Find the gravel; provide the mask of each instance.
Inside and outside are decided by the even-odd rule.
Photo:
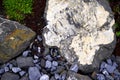
[[[29,67],[28,71],[29,77],[30,80],[38,80],[41,76],[41,75],[38,68],[36,67]]]
[[[100,68],[96,71],[93,72],[93,73],[89,74],[90,77],[87,76],[89,75],[86,75],[79,72],[79,68],[78,64],[75,63],[71,65],[60,55],[58,49],[56,48],[49,48],[47,52],[45,55],[41,53],[41,49],[43,49],[39,46],[41,43],[42,41],[42,37],[39,35],[35,41],[30,44],[30,48],[24,51],[23,52],[21,55],[14,59],[0,66],[0,79],[3,80],[70,80],[68,79],[72,80],[71,76],[72,77],[77,80],[79,80],[85,78],[91,80],[91,79],[100,80],[120,80],[120,57],[112,55],[112,57],[107,59],[102,62],[101,63]],[[71,71],[72,74],[68,73]],[[83,77],[78,77],[78,75],[81,76]],[[35,45],[37,44],[35,43],[39,44],[39,45]],[[92,75],[94,73],[93,77]],[[11,76],[10,78],[8,77]]]

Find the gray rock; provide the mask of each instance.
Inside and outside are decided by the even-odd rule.
[[[19,80],[29,80],[28,76],[24,76]]]
[[[7,72],[3,74],[1,78],[1,80],[19,80],[19,76],[17,74],[9,73],[11,72]]]
[[[105,80],[105,76],[102,74],[97,74],[97,80]]]
[[[55,74],[54,76],[56,80],[61,80],[61,76],[59,74]]]
[[[52,64],[51,61],[47,60],[46,63],[45,68],[51,68]]]
[[[21,70],[21,68],[17,67],[13,67],[12,70],[14,73],[20,72]]]
[[[49,76],[45,74],[41,76],[39,80],[49,80]]]
[[[113,64],[111,60],[112,59],[108,59],[106,60],[109,65],[112,65]]]
[[[28,55],[31,51],[29,50],[27,50],[23,52],[22,55],[23,57],[27,57]]]
[[[17,59],[17,63],[20,68],[23,68],[30,67],[34,66],[33,59],[32,57],[18,57]]]
[[[69,71],[67,75],[67,79],[65,80],[93,80],[87,76],[75,73],[76,72]]]
[[[115,80],[112,76],[108,75],[107,77],[106,75],[106,80]]]
[[[105,75],[108,76],[109,74],[107,70],[105,69],[101,72]]]
[[[50,61],[54,60],[53,59],[50,55],[46,55],[48,56],[45,56],[45,60],[46,59]]]
[[[58,62],[56,61],[52,61],[52,66],[56,66],[54,67],[58,66]]]
[[[79,67],[78,64],[73,64],[70,68],[71,71],[78,72]]]
[[[105,67],[107,64],[106,62],[102,62],[100,66],[100,71],[102,71]]]
[[[38,80],[41,76],[41,75],[38,68],[36,67],[29,67],[28,71],[29,75],[29,79],[32,80]]]
[[[35,32],[34,32],[29,28],[26,27],[22,25],[17,22],[8,20],[6,19],[0,18],[0,21],[3,21],[1,22],[0,23],[0,63],[2,63],[6,62],[14,57],[18,56],[20,53],[26,49],[34,38],[35,36]]]
[[[113,73],[116,68],[116,66],[112,66],[107,64],[105,67],[106,69],[109,73]]]
[[[112,27],[115,21],[110,7],[107,1],[105,0],[92,0],[88,1],[84,0],[48,0],[46,8],[45,15],[47,22],[48,22],[43,31],[44,40],[44,45],[49,47],[53,46],[57,46],[59,49],[62,56],[66,58],[68,62],[72,64],[77,62],[78,64],[79,62],[79,69],[82,71],[87,73],[92,72],[95,68],[97,69],[102,61],[102,60],[106,59],[110,57],[115,47],[116,39],[115,40],[115,35],[113,31]]]
[[[8,72],[9,71],[9,67],[4,67],[5,72]]]
[[[41,59],[40,62],[41,67],[45,67],[46,63],[45,59]]]
[[[42,36],[38,35],[37,34],[37,39],[38,41],[42,41]]]
[[[26,72],[24,71],[20,71],[19,74],[21,76],[25,75]]]

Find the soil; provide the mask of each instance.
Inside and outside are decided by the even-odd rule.
[[[33,7],[32,14],[28,15],[26,15],[26,17],[23,22],[25,23],[25,25],[33,30],[38,34],[36,35],[41,35],[42,33],[42,31],[45,25],[46,25],[45,20],[43,16],[46,4],[46,0],[33,0]],[[114,50],[113,54],[120,56],[120,37],[117,37],[117,41],[115,50]],[[0,15],[5,15],[3,10],[4,10],[3,6],[2,5],[2,0],[0,0]],[[120,13],[114,13],[115,19],[116,21],[120,23]],[[111,2],[110,5],[112,8],[113,10],[114,6],[114,5],[119,4],[120,6],[120,1],[119,0],[115,2]],[[35,42],[36,46],[39,46],[43,48],[44,51],[44,48],[41,42],[39,45],[38,42]],[[120,31],[120,28],[116,28],[115,32],[118,31]]]

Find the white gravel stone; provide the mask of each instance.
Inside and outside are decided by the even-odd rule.
[[[109,75],[109,74],[105,68],[102,72],[104,75]]]
[[[35,65],[40,71],[41,68],[39,64],[35,64]]]
[[[38,41],[42,41],[42,37],[39,35],[37,35],[37,39]]]
[[[47,60],[45,66],[45,68],[51,68],[52,64],[51,61]]]
[[[20,72],[21,70],[21,68],[17,67],[13,67],[12,70],[14,73]]]
[[[109,73],[113,73],[116,68],[117,67],[113,66],[107,64],[105,67],[106,69]]]
[[[56,80],[60,80],[61,78],[62,77],[58,74],[55,74],[54,76]]]
[[[52,64],[52,66],[56,66],[54,67],[58,66],[58,62],[57,61],[53,61]]]
[[[38,53],[40,53],[41,52],[41,48],[39,46],[38,48]]]
[[[38,59],[40,58],[36,55],[34,55],[34,59]]]
[[[35,64],[39,62],[39,60],[33,60],[33,64],[34,62]]]
[[[102,62],[100,66],[100,71],[102,71],[105,67],[107,63],[106,62]]]
[[[29,50],[27,50],[23,52],[22,56],[27,57],[28,55],[31,51]]]
[[[113,64],[111,59],[108,59],[106,60],[109,65],[112,65]]]
[[[48,56],[45,56],[45,60],[46,59],[50,61],[54,60],[53,59],[50,55],[46,55]]]
[[[5,72],[8,72],[9,70],[9,68],[8,67],[4,67]]]
[[[29,75],[29,79],[32,80],[38,80],[41,76],[41,75],[38,68],[36,67],[29,67],[28,71]]]
[[[105,76],[102,74],[97,74],[97,80],[105,80]]]
[[[49,80],[49,76],[46,74],[45,74],[41,76],[39,80]]]
[[[20,71],[19,74],[21,76],[25,75],[26,72],[24,71]]]
[[[73,64],[70,68],[71,71],[78,72],[79,66],[78,68],[78,64]]]
[[[14,64],[9,64],[9,69],[12,69],[13,65]]]

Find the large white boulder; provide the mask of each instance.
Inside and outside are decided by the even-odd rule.
[[[46,19],[47,21],[47,25],[44,29],[43,35],[45,40],[45,44],[48,46],[56,46],[60,49],[61,55],[65,57],[69,63],[78,63],[79,65],[80,70],[84,72],[92,72],[96,67],[97,69],[101,61],[109,57],[110,57],[111,54],[115,46],[115,37],[112,26],[113,26],[114,22],[114,17],[112,13],[111,9],[107,1],[105,0],[48,0],[46,9],[45,14]]]

